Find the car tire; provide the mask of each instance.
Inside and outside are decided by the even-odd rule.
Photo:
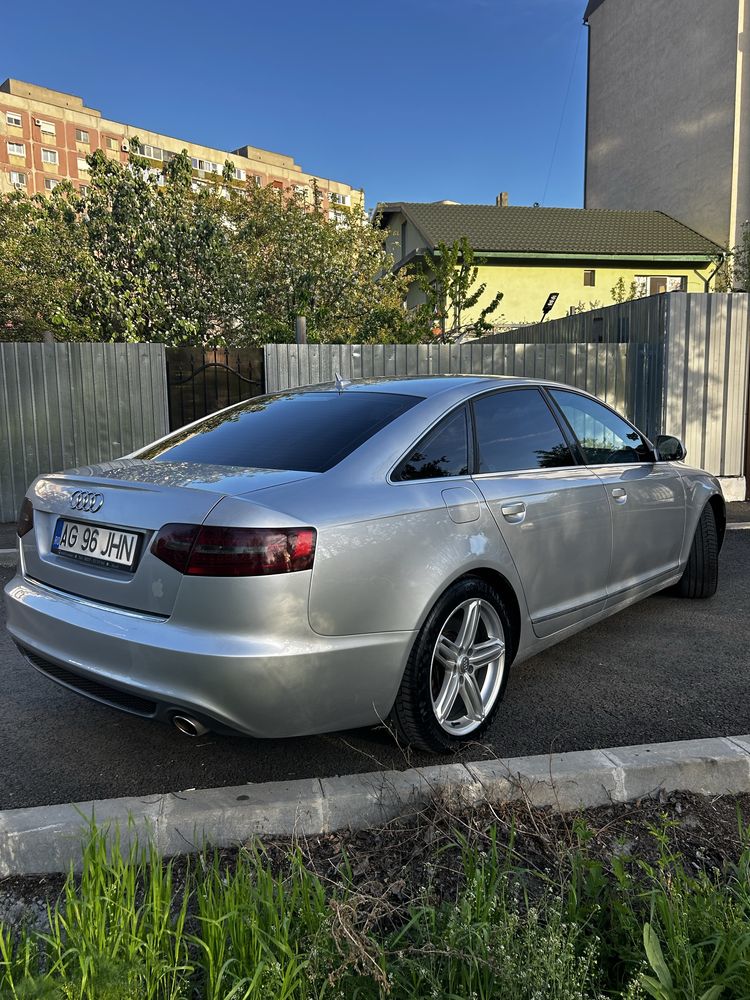
[[[716,521],[712,506],[709,502],[704,508],[698,522],[685,569],[681,578],[674,589],[677,596],[693,599],[704,599],[715,595],[718,583],[718,565],[719,543]]]
[[[509,615],[499,594],[489,583],[477,577],[465,577],[451,585],[433,607],[415,640],[389,720],[396,732],[396,736],[415,748],[436,752],[449,752],[468,742],[476,741],[492,722],[504,694],[514,647]],[[499,649],[498,642],[503,646],[502,654],[484,666],[478,665]],[[467,645],[474,617],[477,621],[471,645]],[[464,643],[453,643],[450,636],[460,641],[466,620]],[[447,706],[456,687],[452,712]],[[442,721],[438,716],[442,709]]]

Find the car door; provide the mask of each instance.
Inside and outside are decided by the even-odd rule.
[[[476,465],[474,478],[509,549],[522,583],[533,628],[538,637],[546,636],[589,617],[604,607],[611,552],[611,516],[605,489],[600,479],[575,458],[561,422],[538,387],[510,387],[474,398],[472,405],[476,442]]]
[[[561,411],[578,441],[584,462],[600,479],[605,486],[611,509],[613,532],[612,561],[608,584],[608,603],[616,603],[626,593],[649,585],[674,573],[678,565],[685,526],[685,494],[681,476],[673,464],[656,460],[652,446],[637,429],[604,404],[574,390],[549,388],[550,395]]]

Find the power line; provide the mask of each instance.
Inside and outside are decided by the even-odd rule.
[[[569,99],[582,35],[586,29],[581,25],[578,35],[572,64],[556,136],[546,180],[541,205],[545,204],[547,195],[558,147]]]

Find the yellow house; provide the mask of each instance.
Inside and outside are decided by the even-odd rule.
[[[490,320],[497,327],[540,321],[548,296],[558,294],[548,318],[558,318],[578,310],[613,304],[613,293],[639,297],[669,291],[707,291],[725,254],[721,247],[663,212],[506,206],[500,198],[496,205],[465,205],[452,202],[420,203],[385,203],[375,210],[386,233],[386,246],[399,269],[418,263],[425,255],[434,255],[440,243],[449,245],[465,236],[480,259],[478,282],[486,283],[486,290],[474,313],[478,313],[498,291],[504,292],[501,304]],[[414,283],[408,297],[408,305],[416,305],[423,295]]]

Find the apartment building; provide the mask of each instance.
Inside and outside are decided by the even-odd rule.
[[[723,246],[736,246],[750,211],[750,0],[601,0],[590,0],[583,16],[589,30],[588,98],[586,157],[585,207],[664,211]]]
[[[311,201],[316,184],[325,209],[333,219],[343,206],[363,205],[364,193],[345,183],[305,172],[290,156],[246,145],[232,151],[224,151],[107,119],[97,110],[86,106],[80,97],[8,78],[0,86],[0,193],[20,189],[30,194],[50,192],[63,179],[70,180],[77,189],[86,190],[89,170],[86,156],[99,148],[112,159],[127,162],[131,142],[136,136],[140,144],[139,153],[152,161],[155,170],[184,149],[191,158],[195,183],[199,184],[222,172],[227,160],[235,166],[234,182],[239,185],[249,182],[297,194]]]

